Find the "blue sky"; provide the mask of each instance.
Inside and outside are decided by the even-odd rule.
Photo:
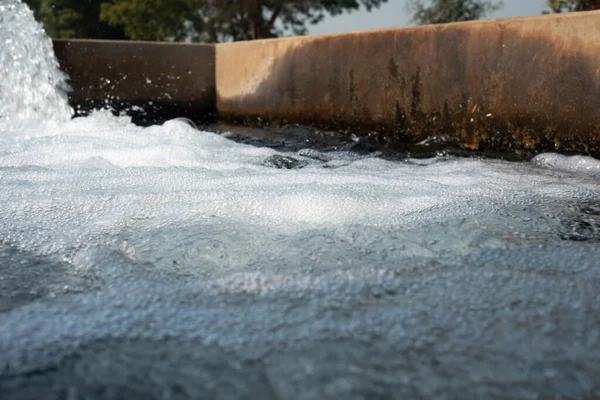
[[[335,17],[328,18],[319,24],[309,28],[309,34],[315,34],[332,33],[366,29],[389,28],[410,25],[410,16],[406,7],[406,0],[388,0],[388,2],[370,13],[365,10],[356,11],[356,12]],[[501,18],[534,15],[539,15],[542,11],[547,9],[546,4],[546,0],[504,0],[504,8],[489,16],[489,18]]]

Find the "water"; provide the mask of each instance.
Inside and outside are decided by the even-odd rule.
[[[24,124],[35,124],[43,120],[45,124],[68,121],[72,111],[68,105],[66,93],[69,89],[66,80],[66,75],[58,69],[58,63],[53,53],[51,39],[45,35],[42,25],[33,20],[30,9],[19,0],[0,0],[0,77],[0,123],[6,126],[9,122],[14,127]]]
[[[64,95],[65,86],[47,42],[27,9],[18,2],[1,0],[0,43],[12,42],[0,49],[0,67],[12,81],[3,80],[0,135],[0,398],[105,398],[341,399],[592,398],[600,395],[600,162],[593,159],[545,154],[523,163],[443,156],[425,160],[386,161],[375,156],[342,151],[322,153],[311,149],[288,153],[233,142],[217,134],[198,131],[182,119],[144,128],[104,111],[70,121]],[[15,51],[23,59],[37,62],[13,63]]]

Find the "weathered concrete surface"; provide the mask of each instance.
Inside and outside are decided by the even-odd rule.
[[[69,74],[73,91],[70,95],[71,103],[77,106],[94,106],[108,101],[113,106],[143,105],[147,112],[167,115],[172,114],[202,118],[214,112],[215,102],[215,51],[213,45],[122,41],[70,40],[54,40],[54,49],[62,70]]]
[[[350,33],[345,34],[221,44],[216,47],[216,66],[217,110],[222,115],[234,118],[251,117],[286,123],[290,122],[307,123],[362,132],[377,132],[378,139],[428,143],[454,141],[471,148],[561,150],[600,153],[600,11],[535,17]]]

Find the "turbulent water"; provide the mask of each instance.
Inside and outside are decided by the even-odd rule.
[[[58,68],[58,62],[54,56],[51,40],[46,35],[41,25],[34,20],[28,7],[19,0],[0,0],[0,77],[0,124],[5,126],[9,123],[14,127],[25,124],[36,124],[42,121],[47,125],[54,122],[63,122],[69,119],[71,112],[65,91],[69,88],[65,81],[66,77]]]
[[[0,90],[0,399],[76,398],[341,399],[598,398],[600,387],[600,162],[590,158],[542,154],[530,162],[513,163],[472,158],[439,157],[426,160],[386,161],[375,156],[342,151],[322,152],[310,149],[289,153],[236,143],[218,134],[198,131],[181,119],[145,128],[105,111],[71,120],[64,93],[64,78],[57,70],[50,44],[26,7],[15,1],[0,0],[0,68],[3,76]]]

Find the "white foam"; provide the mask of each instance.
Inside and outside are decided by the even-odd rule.
[[[542,153],[533,158],[532,162],[537,166],[554,170],[566,171],[570,171],[595,177],[600,177],[600,161],[590,157],[577,155],[573,156],[564,155],[553,153]]]
[[[542,210],[564,201],[585,201],[595,199],[598,193],[598,182],[579,175],[558,175],[530,164],[472,159],[457,159],[423,165],[385,161],[375,158],[359,159],[337,169],[324,168],[325,162],[311,160],[305,168],[297,170],[276,169],[263,165],[265,158],[277,153],[273,150],[234,143],[214,133],[197,131],[184,121],[174,120],[161,125],[144,128],[133,125],[127,117],[115,117],[106,110],[84,118],[77,118],[56,126],[0,134],[0,163],[3,185],[0,203],[5,211],[0,220],[0,231],[14,239],[15,231],[27,246],[34,242],[55,250],[69,247],[78,240],[109,234],[117,234],[126,227],[139,225],[141,230],[158,231],[176,226],[212,226],[215,220],[223,230],[264,229],[259,235],[269,236],[271,231],[294,233],[308,230],[356,227],[357,233],[367,226],[391,233],[401,230],[419,230],[423,225],[463,218],[476,219],[483,225],[496,225],[500,214],[519,209],[523,219],[535,219]],[[527,224],[519,229],[521,235],[534,235],[540,226]],[[456,233],[466,239],[470,231]]]

